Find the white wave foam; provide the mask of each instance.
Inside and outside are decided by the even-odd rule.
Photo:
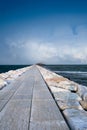
[[[79,71],[55,71],[53,72],[60,73],[65,73],[74,74],[78,74],[76,73],[81,74],[87,74],[87,72]]]

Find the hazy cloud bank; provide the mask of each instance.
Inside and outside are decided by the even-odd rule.
[[[66,64],[71,63],[87,63],[87,46],[77,46],[77,47],[73,45],[62,45],[62,46],[59,44],[54,45],[54,43],[43,43],[36,41],[38,42],[34,41],[29,41],[25,42],[17,42],[9,44],[9,46],[11,57],[16,63],[35,63],[40,62],[49,64],[68,63]]]
[[[40,38],[29,40],[28,41],[28,37],[26,40],[19,37],[19,40],[18,38],[16,39],[15,37],[15,40],[10,38],[10,40],[6,40],[6,41],[0,49],[1,50],[0,52],[2,55],[0,62],[3,64],[27,64],[40,62],[50,64],[75,64],[75,63],[79,64],[81,63],[86,64],[87,62],[87,25],[82,25],[78,26],[72,27],[69,26],[57,28],[57,29],[53,31],[54,32],[50,35],[49,39],[45,39],[45,37],[43,37],[43,40]],[[4,54],[3,52],[4,49]]]

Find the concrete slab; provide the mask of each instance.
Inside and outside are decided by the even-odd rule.
[[[0,130],[27,130],[31,129],[38,130],[69,130],[68,126],[63,117],[60,111],[51,94],[42,77],[39,71],[36,67],[37,66],[34,66],[25,73],[24,74],[23,78],[22,78],[16,82],[20,81],[20,85],[16,83],[16,89],[13,87],[12,89],[8,89],[5,94],[4,92],[3,95],[4,97],[1,103],[2,104],[1,108],[3,108],[1,112],[0,113]],[[5,101],[7,92],[9,96],[11,92],[13,92],[13,95],[6,97],[9,97],[7,101],[6,99]],[[15,91],[12,91],[13,89]],[[3,106],[4,104],[4,108]]]
[[[33,94],[33,99],[44,99],[42,100],[47,99],[53,99],[50,93],[48,92],[50,91],[41,90],[37,90],[39,91],[34,91]]]
[[[34,121],[36,122],[31,122],[30,125],[30,130],[68,130],[70,129],[66,126],[68,125],[65,125],[65,121],[60,121],[62,122],[55,120],[54,121],[50,121],[40,122]]]
[[[0,114],[0,130],[28,130],[29,121],[30,111],[30,106],[31,102],[30,100],[26,101],[22,101],[14,100],[16,101],[11,101],[6,105],[5,110],[4,108]]]

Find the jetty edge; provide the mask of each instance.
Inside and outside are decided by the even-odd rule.
[[[32,67],[30,66],[22,68],[15,70],[9,70],[9,71],[4,73],[0,73],[0,91],[2,89],[15,80],[24,73],[30,68]]]
[[[86,112],[87,108],[87,87],[79,84],[61,76],[51,71],[39,66],[37,66],[49,88],[57,104],[65,118],[65,119],[67,122],[71,130],[87,130],[87,110]]]
[[[87,107],[87,89],[86,87],[76,83],[72,81],[42,67],[37,65],[33,65],[33,66],[26,67],[21,69],[15,70],[12,75],[15,75],[11,77],[11,73],[10,71],[6,79],[5,77],[5,72],[4,74],[0,74],[0,78],[5,82],[6,82],[5,87],[3,87],[0,91],[0,130],[20,130],[18,129],[25,130],[70,130],[68,129],[75,130],[87,130],[87,111],[86,113]]]
[[[59,130],[69,130],[69,128],[61,113],[52,96],[39,70],[36,66],[31,66],[28,70],[16,79],[16,80],[5,87],[0,91],[0,130]]]

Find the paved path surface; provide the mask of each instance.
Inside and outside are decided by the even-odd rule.
[[[9,85],[7,87],[0,91],[0,130],[69,130],[69,129],[65,121],[50,92],[42,77],[40,72],[39,71],[36,67],[37,66],[32,66],[29,70],[17,79],[16,81]]]

